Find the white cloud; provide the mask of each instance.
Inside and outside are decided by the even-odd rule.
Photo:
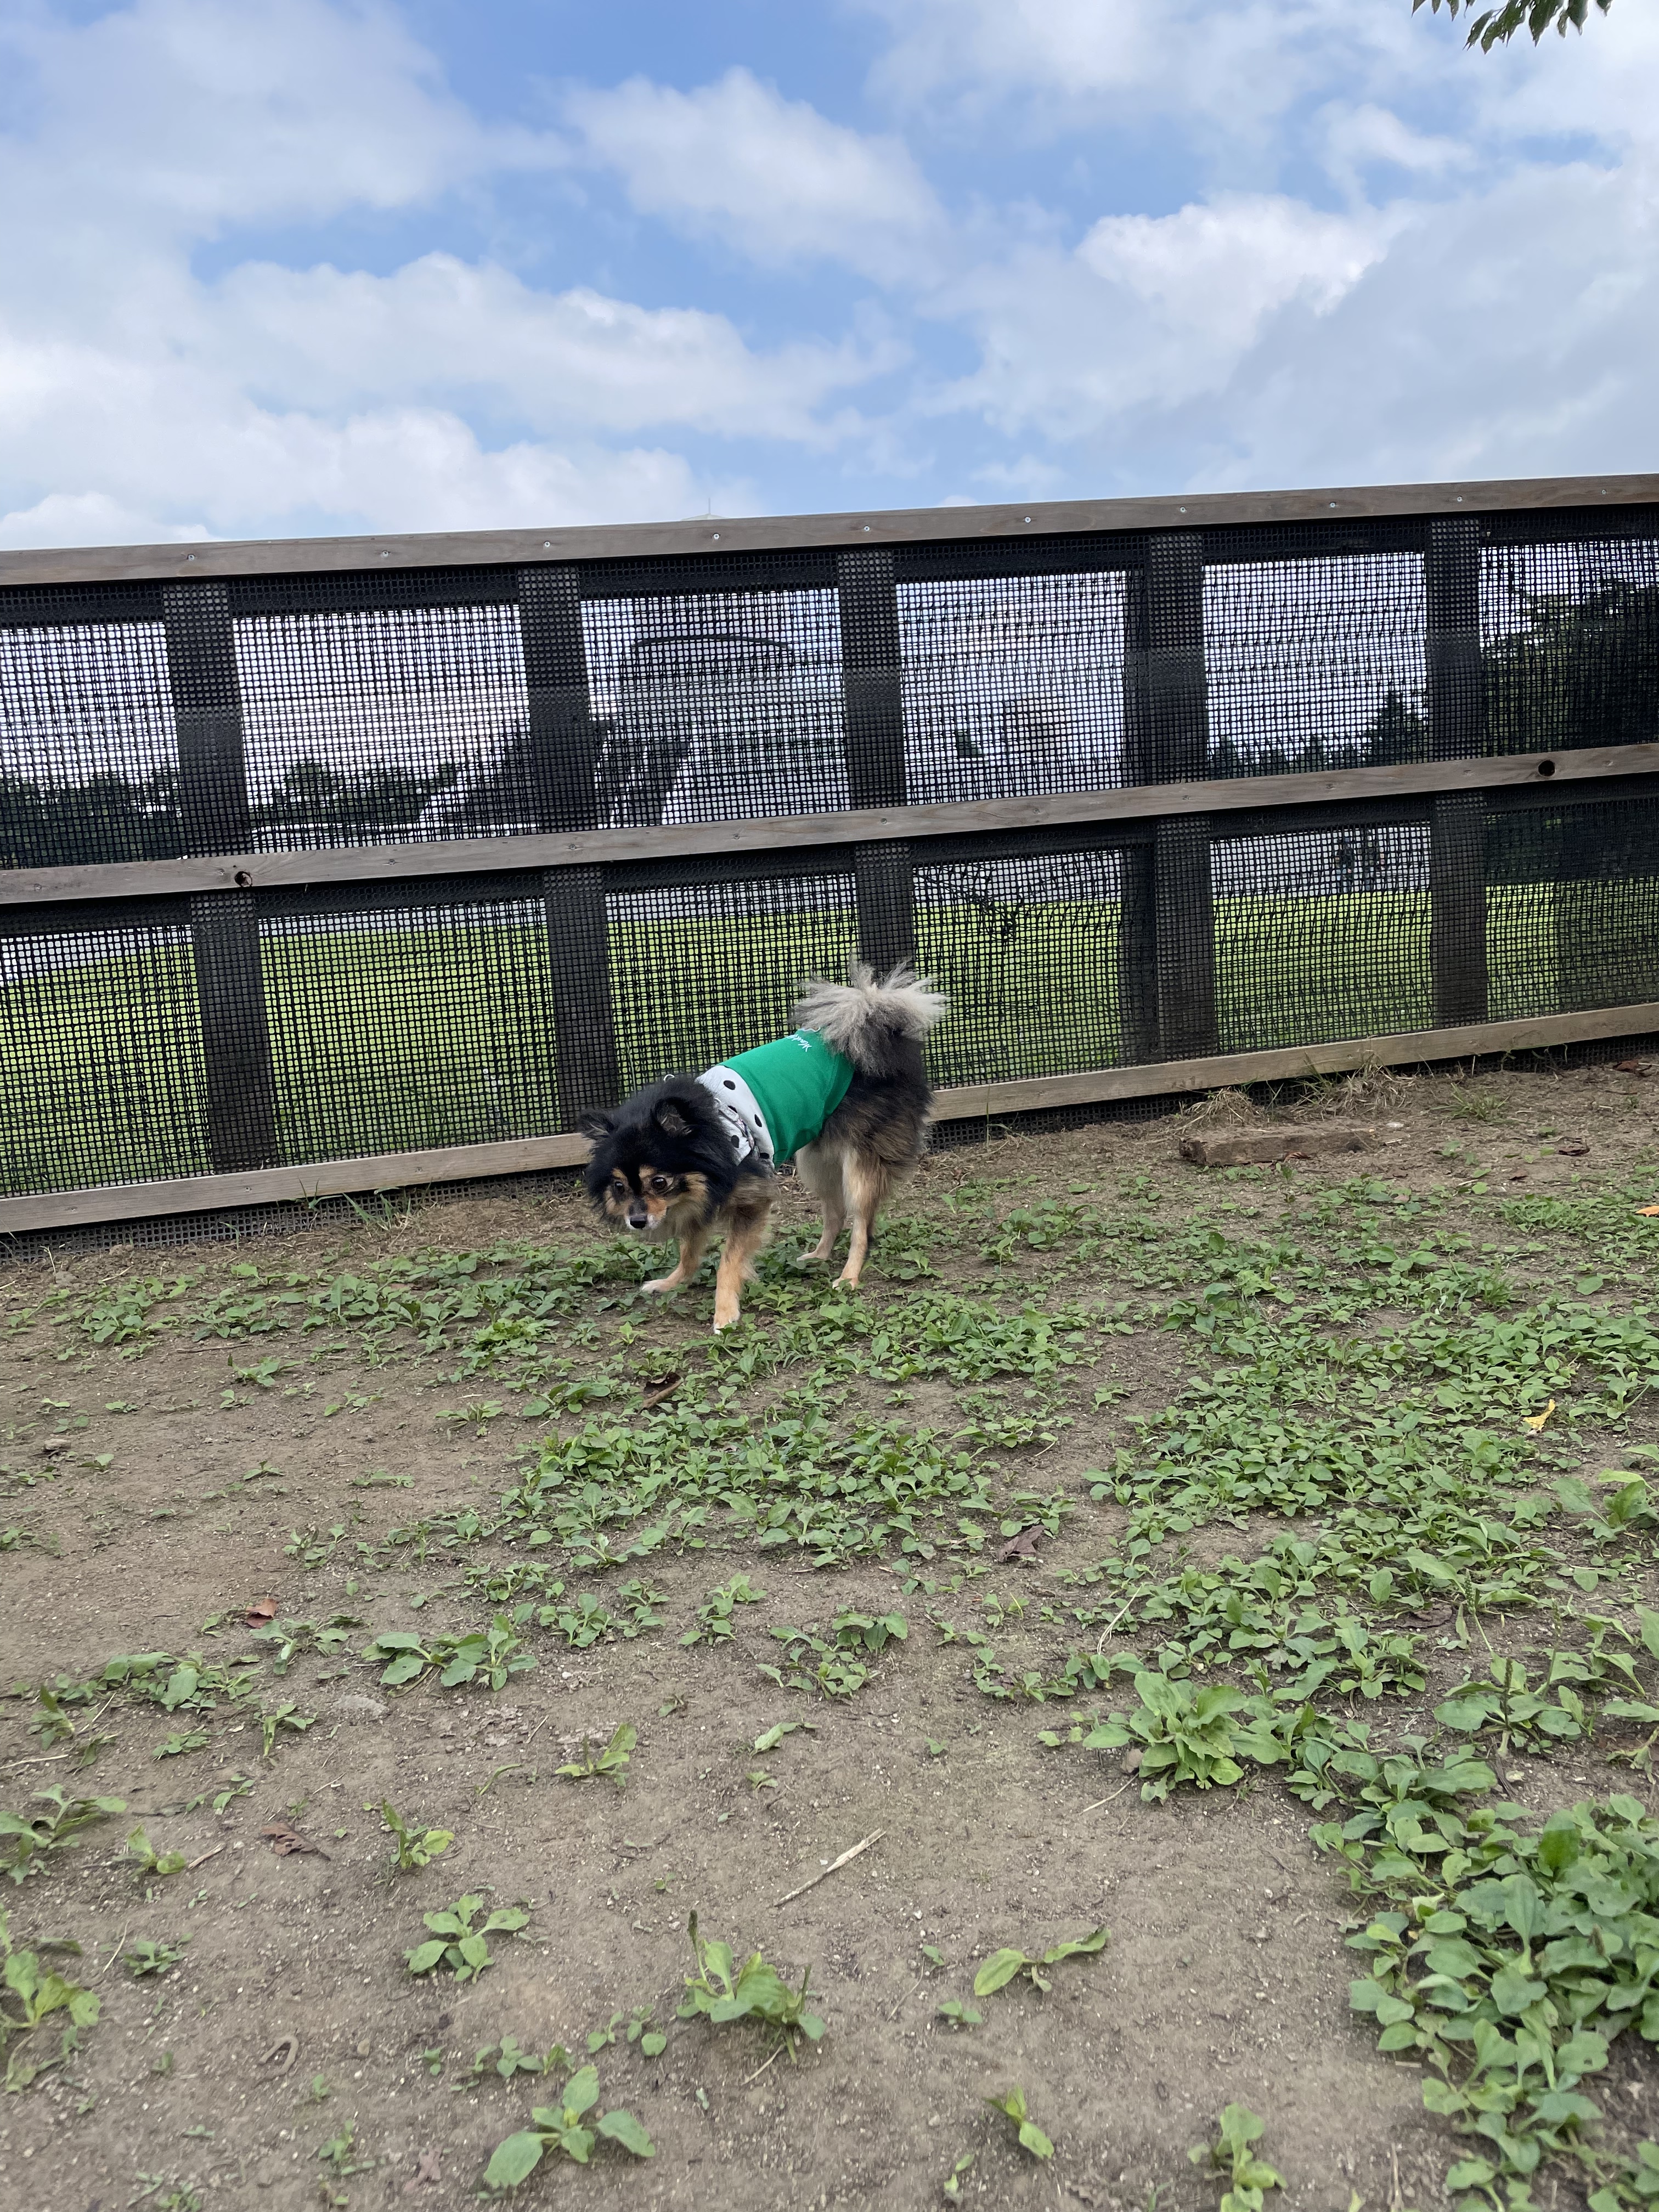
[[[892,348],[873,353],[847,344],[800,343],[764,356],[750,351],[726,317],[683,307],[649,310],[583,288],[551,295],[529,288],[510,271],[432,252],[384,277],[324,267],[298,271],[261,262],[238,267],[205,305],[210,343],[226,360],[258,364],[260,380],[300,404],[332,408],[380,398],[465,395],[538,431],[631,431],[658,425],[821,442],[829,435],[817,412],[828,398],[894,361]]]
[[[1223,484],[1376,482],[1642,471],[1659,465],[1650,366],[1659,351],[1659,164],[1642,155],[1613,172],[1587,165],[1527,167],[1421,216],[1351,294],[1322,320],[1270,329],[1231,383],[1222,416],[1230,450],[1212,435],[1206,479]]]
[[[204,542],[213,534],[201,522],[185,524],[161,520],[148,507],[129,506],[104,491],[77,494],[49,493],[29,507],[0,514],[0,545],[9,550],[89,545]]]
[[[1000,264],[972,271],[945,290],[944,311],[962,315],[978,329],[982,351],[979,368],[941,395],[940,405],[982,410],[1011,435],[1037,428],[1057,438],[1087,436],[1134,407],[1173,406],[1222,389],[1269,321],[1290,308],[1325,315],[1384,253],[1397,217],[1328,215],[1282,196],[1232,195],[1161,216],[1103,216],[1069,255],[1048,246],[1013,252]]]
[[[1352,204],[1364,204],[1368,196],[1368,177],[1379,169],[1397,173],[1388,180],[1426,195],[1444,188],[1444,179],[1467,174],[1477,166],[1474,145],[1455,137],[1417,131],[1391,108],[1372,102],[1332,101],[1323,110],[1322,165],[1328,175]]]
[[[699,467],[653,441],[611,451],[604,441],[669,433],[781,440],[822,447],[852,426],[842,395],[899,357],[894,346],[812,338],[757,352],[727,316],[698,307],[643,307],[589,287],[539,291],[507,268],[423,252],[389,273],[244,261],[215,283],[195,273],[194,250],[245,225],[320,221],[356,209],[416,212],[444,193],[565,159],[556,137],[483,124],[446,89],[434,59],[377,0],[273,0],[256,12],[223,0],[142,0],[81,26],[39,11],[0,28],[0,61],[10,46],[30,124],[0,138],[0,201],[7,207],[9,283],[0,302],[0,544],[264,533],[272,529],[410,528],[637,518],[754,501],[728,469]]]
[[[391,0],[131,0],[94,16],[64,0],[24,0],[0,21],[0,70],[12,64],[0,159],[7,272],[0,315],[0,544],[471,526],[827,504],[824,464],[843,465],[849,507],[980,485],[988,495],[1638,468],[1659,460],[1645,374],[1659,342],[1659,11],[1624,4],[1583,36],[1485,58],[1463,52],[1459,26],[1351,0],[859,0],[892,34],[872,81],[903,137],[848,127],[738,69],[693,89],[643,81],[563,94],[555,130],[491,123],[459,100]],[[460,220],[500,240],[522,227],[527,173],[565,171],[558,289],[453,244]],[[666,232],[681,236],[672,293],[639,300],[602,259],[641,246],[650,267]],[[853,321],[793,276],[830,263],[886,287]],[[578,176],[614,175],[640,221],[580,211]],[[759,486],[693,442],[741,438]],[[355,223],[301,252],[272,243],[344,216]],[[376,239],[377,266],[354,267],[341,235]],[[957,190],[947,208],[922,169],[924,153]]]
[[[1659,325],[1659,15],[1627,9],[1578,37],[1485,57],[1464,52],[1460,26],[1335,0],[864,0],[894,33],[872,81],[917,132],[1027,141],[1066,136],[1133,196],[1126,149],[1150,149],[1148,197],[1183,183],[1188,198],[1173,214],[1107,203],[1069,252],[1058,228],[982,237],[921,305],[974,337],[979,361],[924,402],[1018,441],[1046,437],[1078,484],[1295,483],[1652,467],[1657,432],[1644,386]]]
[[[32,142],[13,143],[3,171],[14,213],[20,196],[40,219],[88,213],[107,228],[173,227],[192,237],[212,237],[230,223],[326,217],[354,205],[384,210],[422,201],[488,173],[557,165],[565,156],[556,138],[511,126],[485,126],[444,88],[436,62],[381,0],[261,0],[257,8],[224,0],[139,0],[78,25],[44,12],[14,17],[0,27],[0,48],[32,94],[44,125]]]
[[[866,137],[827,119],[805,101],[788,100],[743,68],[734,68],[716,82],[686,94],[638,77],[611,91],[583,90],[570,96],[566,112],[591,159],[617,172],[634,205],[684,232],[716,236],[763,263],[831,258],[882,280],[910,272],[944,222],[933,194],[908,150],[895,138]]]
[[[106,367],[94,358],[83,380],[55,379],[52,394],[27,411],[21,430],[43,459],[35,480],[95,484],[95,492],[50,491],[0,517],[0,544],[12,545],[167,541],[244,533],[252,514],[263,534],[356,528],[415,531],[642,520],[749,504],[753,489],[738,481],[708,479],[678,454],[661,448],[606,449],[581,439],[555,447],[523,441],[490,451],[457,414],[434,408],[378,406],[332,421],[296,410],[270,410],[189,375],[133,374],[125,388],[128,407],[118,415],[89,404]],[[133,414],[145,423],[145,439],[135,442],[128,428]]]
[[[1328,215],[1285,196],[1230,195],[1164,216],[1112,216],[1097,222],[1078,247],[1077,258],[1097,276],[1142,301],[1173,335],[1212,361],[1235,356],[1254,342],[1267,317],[1295,299],[1304,301],[1317,313],[1328,312],[1387,250],[1388,218]]]
[[[1171,117],[1200,121],[1222,142],[1264,136],[1279,116],[1333,74],[1352,76],[1390,52],[1410,59],[1407,31],[1390,5],[1355,6],[1351,0],[860,0],[891,27],[893,42],[872,71],[872,88],[903,111],[933,109],[953,103],[969,118],[1012,106],[1030,137],[1056,137],[1087,117],[1113,116],[1136,125]]]

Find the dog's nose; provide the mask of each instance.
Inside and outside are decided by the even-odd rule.
[[[629,1209],[627,1218],[629,1226],[637,1231],[649,1226],[649,1215],[644,1209]]]

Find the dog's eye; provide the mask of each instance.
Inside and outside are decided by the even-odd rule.
[[[650,1187],[655,1194],[665,1195],[671,1192],[673,1187],[672,1179],[665,1176],[658,1175],[652,1178]]]

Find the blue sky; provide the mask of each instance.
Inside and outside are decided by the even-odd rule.
[[[1659,469],[1652,373],[1659,341],[1659,9],[1625,0],[1580,36],[1480,57],[1448,21],[1385,0],[263,0],[0,1],[0,545],[471,527],[1217,489]]]

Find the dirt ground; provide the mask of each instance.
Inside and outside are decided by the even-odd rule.
[[[592,1283],[559,1322],[562,1377],[633,1371],[639,1389],[540,1414],[497,1373],[459,1374],[459,1333],[426,1350],[417,1330],[203,1334],[189,1317],[244,1285],[358,1279],[401,1256],[601,1249],[574,1190],[417,1207],[385,1222],[165,1254],[123,1251],[0,1269],[0,1808],[52,1784],[125,1801],[28,1880],[0,1887],[16,1946],[72,1936],[102,2014],[67,2062],[0,2103],[0,2201],[17,2212],[471,2203],[492,2148],[556,2094],[541,2077],[471,2076],[475,2053],[512,2036],[530,2052],[622,2024],[597,2053],[602,2104],[635,2112],[657,2146],[648,2164],[602,2142],[587,2170],[539,2171],[522,2200],[733,2207],[935,2206],[959,2156],[963,2202],[1200,2212],[1218,2192],[1188,2158],[1231,2102],[1261,2114],[1288,2212],[1438,2205],[1455,2140],[1422,2106],[1420,2070],[1377,2055],[1374,2025],[1348,2010],[1356,1907],[1341,1869],[1308,1840],[1314,1816],[1265,1771],[1243,1785],[1145,1804],[1122,1754],[1045,1749],[1070,1709],[985,1695],[963,1649],[928,1626],[998,1601],[1004,1659],[1036,1667],[1109,1631],[1066,1623],[1124,1525],[1087,1480],[1217,1356],[1200,1339],[1158,1326],[1117,1244],[1020,1250],[994,1268],[961,1243],[932,1251],[945,1289],[1041,1311],[1046,1301],[1124,1302],[1126,1332],[1097,1337],[1052,1386],[1071,1423],[1053,1441],[1000,1451],[994,1483],[1068,1500],[1059,1534],[959,1583],[964,1553],[869,1557],[821,1570],[797,1547],[757,1547],[720,1517],[641,1563],[564,1577],[605,1601],[635,1573],[659,1594],[657,1628],[583,1648],[531,1631],[537,1665],[501,1687],[381,1686],[370,1636],[482,1626],[497,1607],[463,1582],[467,1551],[389,1543],[393,1530],[473,1508],[487,1520],[549,1437],[654,1418],[640,1393],[708,1356],[710,1272],[671,1309]],[[1658,1173],[1647,1076],[1615,1069],[1408,1082],[1281,1109],[1315,1123],[1333,1109],[1378,1127],[1383,1150],[1221,1174],[1179,1161],[1180,1121],[1121,1123],[936,1153],[902,1211],[916,1234],[1073,1194],[1261,1237],[1291,1233],[1311,1200],[1360,1173],[1440,1201],[1479,1244],[1500,1235],[1504,1202]],[[39,1731],[35,1685],[95,1680],[112,1656],[164,1650],[219,1662],[261,1650],[257,1704],[315,1717],[301,1732],[279,1725],[268,1758],[247,1700],[169,1711],[114,1691],[68,1711],[77,1735]],[[827,2032],[793,2059],[757,2024],[677,2020],[694,1910],[703,1930],[810,1979]],[[908,1616],[854,1697],[807,1697],[762,1674],[782,1649],[769,1630],[846,1611]],[[531,1914],[475,1982],[405,1969],[423,1917],[467,1892]],[[982,2026],[955,2028],[937,2010],[999,1946],[1033,1951],[1105,1924],[1106,1948],[981,2002]],[[1536,1809],[1647,1784],[1583,1743],[1506,1769],[1510,1795]],[[896,1387],[854,1380],[846,1407],[951,1437],[968,1390],[922,1373]],[[99,1345],[86,1325],[112,1288],[189,1278],[168,1327]],[[302,1650],[279,1678],[245,1622],[262,1605],[283,1620],[356,1622],[332,1651]],[[1630,2126],[1659,2130],[1655,2052],[1626,2036],[1603,2087]],[[425,1870],[393,1875],[380,1801],[455,1839]],[[722,1642],[681,1644],[710,1591],[741,1572],[763,1593]],[[638,1730],[623,1788],[553,1770],[624,1723]],[[762,1285],[790,1297],[808,1212],[789,1184]],[[1018,2083],[1056,2149],[1036,2161],[983,2100]],[[1378,1725],[1419,1729],[1468,1654],[1431,1650],[1428,1687]],[[743,1399],[756,1425],[789,1407],[798,1372],[774,1365]],[[147,1880],[121,1853],[136,1823],[186,1870]],[[121,1961],[139,1939],[182,1947],[176,1968],[138,1978]],[[1543,1289],[1585,1263],[1534,1243],[1532,1281]],[[760,1297],[744,1332],[763,1346],[791,1322]],[[917,1287],[900,1267],[862,1294],[877,1313]],[[1580,2205],[1579,2183],[1549,2168],[1538,2204]],[[260,1832],[283,1820],[319,1848],[279,1855]],[[666,2046],[648,2058],[626,2025],[648,2008]],[[877,1831],[863,1854],[788,1903],[786,1894]],[[1659,1440],[1651,1397],[1620,1438]],[[755,1740],[783,1720],[805,1723],[763,1754]],[[1659,1603],[1649,1546],[1638,1587]]]

